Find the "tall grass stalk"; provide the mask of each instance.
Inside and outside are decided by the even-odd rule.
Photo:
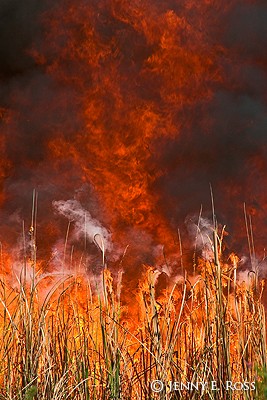
[[[226,399],[262,399],[266,367],[266,331],[265,312],[262,303],[263,284],[253,272],[246,282],[239,282],[237,278],[238,258],[233,255],[227,260],[223,259],[221,237],[214,231],[214,257],[210,260],[198,259],[196,274],[192,277],[185,275],[169,282],[165,290],[157,293],[158,272],[146,266],[139,286],[133,294],[133,304],[121,304],[119,287],[115,288],[111,273],[105,265],[97,286],[85,275],[64,275],[57,279],[38,273],[38,262],[34,254],[23,261],[21,274],[12,283],[3,273],[0,282],[0,399],[25,400],[68,400],[102,400],[199,399],[219,400]],[[256,390],[227,390],[227,382],[257,382]],[[154,380],[163,381],[161,392],[153,392],[151,384]],[[134,328],[131,319],[131,308],[138,310]],[[203,390],[198,385],[199,381],[206,384]],[[179,383],[174,387],[170,387],[169,381]],[[217,390],[213,390],[212,381],[216,382]],[[2,265],[5,271],[4,259]]]

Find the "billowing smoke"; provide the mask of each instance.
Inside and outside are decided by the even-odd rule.
[[[89,242],[94,243],[99,247],[101,251],[105,253],[105,250],[111,251],[113,246],[112,247],[111,235],[109,231],[104,227],[97,220],[92,217],[89,211],[85,210],[77,200],[69,200],[65,201],[61,200],[62,201],[54,201],[53,205],[56,211],[61,215],[67,218],[70,222],[74,224],[74,228],[73,235],[77,241],[81,241],[88,237]]]

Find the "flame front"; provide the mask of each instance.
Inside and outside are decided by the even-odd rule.
[[[47,251],[60,239],[62,228],[60,222],[52,226],[45,216],[51,211],[51,202],[75,198],[83,203],[84,207],[111,230],[115,241],[122,246],[129,244],[145,254],[147,246],[164,246],[167,253],[176,244],[176,226],[185,231],[183,224],[188,214],[196,214],[201,204],[206,209],[210,207],[209,190],[210,182],[218,195],[215,202],[224,220],[233,230],[237,246],[243,252],[246,245],[245,230],[240,228],[243,202],[247,202],[248,212],[256,216],[260,252],[264,245],[263,231],[266,205],[264,194],[266,160],[265,156],[264,126],[266,118],[266,102],[264,87],[266,80],[264,54],[260,51],[264,43],[264,28],[261,19],[267,8],[259,2],[245,2],[243,6],[237,1],[225,2],[167,1],[162,4],[150,1],[129,3],[109,0],[89,3],[61,1],[38,16],[42,29],[27,51],[31,56],[32,70],[25,68],[24,75],[5,78],[8,82],[2,116],[2,134],[6,144],[1,176],[4,178],[2,194],[8,200],[4,204],[4,220],[23,206],[16,221],[25,219],[30,206],[30,195],[34,187],[38,190],[42,227],[40,234]],[[147,253],[145,262],[156,262]],[[247,48],[242,39],[242,34],[247,35]],[[10,231],[8,243],[16,239]],[[258,30],[252,35],[254,24]]]

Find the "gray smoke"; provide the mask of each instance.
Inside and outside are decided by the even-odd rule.
[[[79,201],[75,200],[69,200],[65,201],[62,200],[58,201],[54,201],[53,206],[57,213],[67,218],[69,221],[74,223],[74,237],[77,241],[87,237],[90,242],[95,242],[100,249],[104,252],[106,250],[111,251],[112,249],[111,235],[107,229],[101,225],[99,221],[92,217],[89,211],[85,210],[82,206]]]
[[[186,221],[185,221],[189,235],[194,244],[196,249],[201,251],[202,255],[205,260],[211,261],[214,259],[214,255],[213,234],[214,230],[212,222],[205,218],[199,217],[197,222],[195,222],[197,218],[187,217]]]

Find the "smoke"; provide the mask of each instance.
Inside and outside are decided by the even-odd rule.
[[[233,7],[228,15],[227,25],[227,29],[224,34],[224,43],[230,48],[236,51],[238,48],[238,55],[246,59],[255,60],[266,60],[266,53],[262,53],[263,46],[267,46],[267,25],[266,27],[267,9],[266,2],[257,1],[249,4],[245,2],[245,4],[240,3]]]
[[[85,210],[81,205],[79,201],[75,200],[69,200],[65,201],[62,200],[58,201],[54,201],[53,206],[56,212],[68,219],[69,221],[74,223],[74,230],[73,234],[74,238],[78,241],[87,238],[92,243],[96,243],[103,253],[107,250],[107,251],[111,251],[113,247],[111,239],[111,234],[106,228],[101,225],[101,223],[92,217],[89,211]]]
[[[191,110],[185,110],[177,122],[183,117],[185,121],[178,136],[172,139],[162,138],[155,143],[153,149],[154,164],[160,165],[162,173],[153,185],[153,191],[165,194],[158,198],[158,206],[175,229],[177,221],[184,220],[190,211],[194,213],[201,203],[205,210],[210,209],[209,182],[212,182],[216,201],[215,205],[220,214],[220,220],[226,223],[232,235],[226,239],[228,246],[232,246],[242,254],[247,252],[242,206],[245,201],[255,224],[257,252],[262,252],[266,244],[265,234],[267,225],[267,212],[265,196],[266,179],[267,141],[266,131],[267,123],[267,112],[266,95],[267,85],[266,62],[266,26],[267,8],[265,2],[258,1],[253,2],[233,2],[226,13],[216,14],[219,29],[213,28],[213,42],[223,44],[225,57],[220,58],[222,77],[221,84],[215,85],[212,98],[207,102],[200,102]],[[187,123],[191,117],[192,124]]]
[[[68,198],[72,195],[74,187],[82,187],[79,165],[73,168],[73,163],[68,158],[63,162],[56,162],[50,158],[49,144],[52,137],[64,136],[65,138],[74,137],[81,124],[77,122],[75,102],[73,98],[73,90],[58,85],[55,79],[48,74],[42,63],[33,56],[45,40],[45,32],[47,28],[42,21],[44,11],[48,9],[48,1],[28,0],[23,3],[17,0],[2,0],[0,6],[0,150],[1,154],[0,169],[0,198],[1,206],[0,213],[1,221],[0,240],[13,252],[12,248],[21,232],[21,220],[25,221],[26,229],[30,224],[32,192],[35,188],[39,192],[38,214],[38,242],[41,246],[38,250],[38,256],[42,259],[48,258],[54,245],[62,235],[60,228],[51,223],[53,216],[51,205],[53,198]],[[58,177],[67,171],[73,170],[69,175],[69,179],[64,182]],[[20,221],[14,221],[14,214],[20,214]]]
[[[256,275],[258,279],[266,279],[267,277],[267,263],[265,257],[264,258],[260,260],[254,255],[252,255],[251,258],[244,256],[240,259],[239,264],[240,268],[239,266],[237,273],[237,279],[240,283],[244,282],[246,283],[250,283],[255,279]]]
[[[201,251],[202,256],[205,260],[212,261],[214,258],[214,251],[213,236],[214,228],[212,222],[207,219],[202,217],[198,217],[198,221],[196,216],[188,216],[185,221],[189,235],[191,239],[194,244],[196,250]]]
[[[36,64],[28,51],[32,43],[40,38],[42,33],[42,28],[40,25],[40,16],[46,5],[46,0],[42,1],[34,0],[28,0],[23,3],[18,0],[1,0],[0,9],[0,82],[3,78],[6,82],[16,77],[28,74],[36,68]]]

